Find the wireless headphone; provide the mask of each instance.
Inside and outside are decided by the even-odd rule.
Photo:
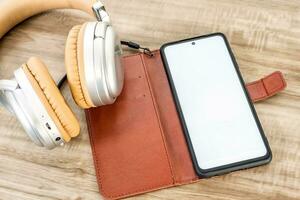
[[[98,21],[94,22],[89,22],[73,27],[70,32],[66,41],[65,60],[68,81],[73,98],[79,107],[85,109],[105,105],[113,103],[121,92],[123,86],[124,72],[120,60],[121,52],[120,43],[113,28],[112,28],[109,17],[102,3],[98,1],[89,3],[83,0],[53,0],[49,1],[39,0],[24,0],[20,1],[16,0],[8,0],[0,3],[1,12],[0,15],[0,38],[7,32],[17,24],[29,17],[50,9],[63,8],[70,8],[79,9],[91,14],[93,10]],[[50,149],[63,144],[79,134],[80,128],[78,121],[64,99],[54,81],[50,75],[44,63],[38,58],[33,57],[14,72],[14,78],[10,80],[0,80],[0,103],[11,112],[15,114],[23,126],[26,132],[34,143]]]

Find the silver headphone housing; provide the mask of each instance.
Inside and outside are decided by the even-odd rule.
[[[124,70],[121,64],[121,48],[120,43],[115,32],[111,26],[108,22],[90,22],[85,26],[83,51],[84,69],[85,83],[91,100],[94,106],[100,106],[114,103],[117,97],[121,92],[123,87],[124,77]]]
[[[30,138],[36,145],[45,147],[51,149],[57,146],[62,145],[65,143],[63,138],[51,117],[49,115],[41,101],[35,92],[32,86],[26,76],[22,68],[20,68],[14,71],[15,79],[11,80],[1,80],[2,84],[5,81],[10,83],[16,87],[6,88],[2,88],[1,95],[1,99],[3,106],[7,108],[9,111],[15,115],[22,125],[25,131]]]

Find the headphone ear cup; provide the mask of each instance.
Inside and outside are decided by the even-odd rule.
[[[124,71],[123,67],[121,63],[121,49],[119,40],[115,32],[111,26],[109,26],[106,31],[105,44],[105,48],[106,74],[106,79],[108,87],[108,90],[112,98],[115,98],[120,95],[121,92],[123,87],[124,79]]]
[[[80,128],[79,123],[75,116],[67,104],[49,73],[46,66],[40,59],[36,58],[30,58],[27,63],[22,66],[22,68],[37,95],[44,106],[47,112],[51,118],[54,122],[65,141],[68,142],[72,137],[76,137],[80,132]]]
[[[74,26],[70,31],[67,39],[65,51],[65,63],[67,74],[68,81],[72,94],[73,98],[78,106],[84,109],[90,108],[91,107],[95,107],[92,102],[85,84],[84,70],[83,53],[83,44],[84,30],[86,26],[86,23],[81,26],[81,25]]]

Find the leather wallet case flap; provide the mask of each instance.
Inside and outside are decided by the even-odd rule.
[[[169,157],[166,150],[164,136],[153,95],[148,81],[146,72],[143,64],[142,55],[125,57],[122,61],[125,68],[125,86],[120,97],[114,104],[93,109],[89,109],[86,113],[89,126],[90,139],[92,144],[94,159],[99,186],[102,194],[109,198],[118,198],[164,187],[173,184],[173,181]]]
[[[170,88],[160,55],[159,51],[155,51],[153,58],[143,54],[137,54],[124,57],[122,62],[125,68],[125,82],[123,91],[114,104],[87,110],[86,113],[92,149],[99,187],[101,192],[105,197],[113,199],[120,198],[163,188],[192,182],[199,179],[194,170],[187,145],[186,143]],[[280,72],[276,72],[260,80],[250,83],[247,88],[253,101],[263,99],[274,94],[283,89],[286,85]]]

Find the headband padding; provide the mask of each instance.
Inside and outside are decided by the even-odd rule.
[[[0,38],[2,38],[8,31],[21,22],[32,16],[53,9],[65,9],[63,8],[76,9],[81,10],[93,16],[92,7],[93,3],[95,3],[95,0],[0,0],[0,6],[1,10],[0,15]]]
[[[38,96],[45,107],[45,108],[57,127],[65,141],[68,142],[72,137],[76,137],[80,132],[80,128],[79,123],[75,116],[65,101],[59,90],[50,75],[44,63],[40,59],[36,58],[30,58],[27,63],[22,66],[22,68],[35,91]]]
[[[68,82],[72,92],[73,98],[77,104],[82,108],[86,109],[94,106],[89,95],[85,82],[84,70],[83,53],[83,37],[86,24],[82,26],[78,25],[78,26],[73,27],[69,33],[66,44],[65,55],[65,63],[67,74]]]

